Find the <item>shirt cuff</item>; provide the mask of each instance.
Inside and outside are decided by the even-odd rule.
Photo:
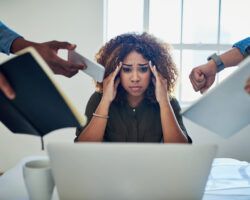
[[[234,44],[233,47],[234,47],[238,48],[243,56],[246,57],[248,54],[247,48],[250,46],[250,37],[248,37]]]
[[[21,36],[7,27],[2,23],[0,23],[0,52],[2,52],[8,55],[10,54],[11,46],[14,40],[15,40],[20,37],[22,38],[22,36]]]

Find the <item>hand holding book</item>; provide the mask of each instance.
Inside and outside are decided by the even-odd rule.
[[[14,133],[23,133],[41,136],[41,137],[54,130],[66,127],[77,127],[85,125],[85,117],[80,115],[74,106],[66,96],[53,78],[53,73],[46,63],[34,48],[30,47],[21,51],[18,56],[11,59],[0,65],[1,72],[10,82],[16,94],[16,98],[12,100],[8,99],[0,90],[0,121]]]

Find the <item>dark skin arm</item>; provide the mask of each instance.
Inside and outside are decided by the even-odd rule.
[[[61,49],[72,50],[76,48],[76,45],[71,44],[67,42],[51,41],[50,42],[38,43],[32,42],[20,37],[13,41],[11,48],[11,53],[15,54],[17,52],[20,50],[30,46],[35,48],[47,63],[54,73],[63,75],[67,77],[71,77],[75,75],[81,69],[87,68],[86,67],[85,65],[80,65],[71,63],[65,60],[64,60],[57,55],[59,49]],[[15,93],[10,84],[4,75],[0,72],[0,90],[5,94],[7,98],[12,99],[16,98],[15,97]]]

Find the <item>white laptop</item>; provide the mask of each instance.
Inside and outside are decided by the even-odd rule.
[[[182,115],[188,119],[201,126],[221,136],[226,138],[238,132],[243,128],[250,124],[250,95],[244,91],[244,86],[247,80],[250,76],[250,56],[244,60],[244,61],[240,63],[238,69],[226,79],[222,81],[219,85],[212,89],[211,89],[205,94],[196,102],[188,108],[183,111]]]
[[[91,200],[175,200],[191,200],[202,199],[206,183],[211,167],[212,162],[216,154],[217,147],[213,145],[166,144],[111,143],[82,143],[72,144],[52,143],[48,145],[48,152],[58,193],[61,200],[78,200],[82,199]]]

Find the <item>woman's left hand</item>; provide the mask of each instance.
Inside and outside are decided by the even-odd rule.
[[[157,71],[156,66],[152,66],[151,61],[150,64],[150,68],[154,76],[152,79],[153,83],[155,87],[155,95],[157,100],[159,104],[161,103],[165,103],[169,101],[168,95],[167,84],[167,80]]]

